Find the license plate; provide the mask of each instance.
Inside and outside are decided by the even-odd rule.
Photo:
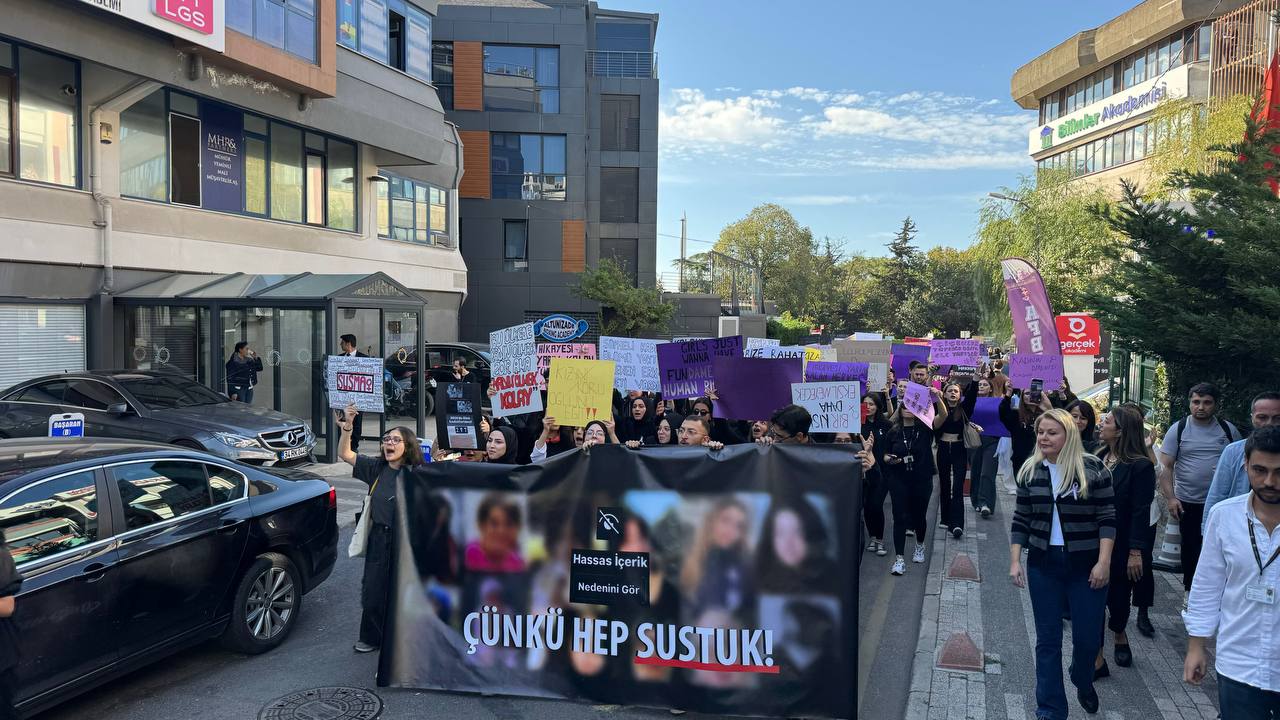
[[[308,449],[304,447],[300,448],[295,448],[286,450],[281,452],[281,460],[289,460],[308,456]]]

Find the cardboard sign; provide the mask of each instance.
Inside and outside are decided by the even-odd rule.
[[[597,346],[592,343],[536,343],[536,351],[539,372],[549,369],[551,357],[560,357],[584,359],[597,359]]]
[[[807,359],[811,352],[802,346],[782,346],[768,346],[763,349],[762,357],[766,359],[787,358],[794,358]],[[815,360],[820,359],[820,353],[812,353]]]
[[[881,333],[869,332],[855,332],[851,339],[854,341],[878,341],[883,340],[883,336]]]
[[[884,363],[887,367],[890,362],[892,345],[890,341],[877,340],[873,341],[838,340],[833,344],[836,350],[838,362],[853,362]]]
[[[540,411],[542,407],[540,376],[537,372],[537,361],[534,334],[534,324],[530,322],[495,331],[490,333],[491,371],[491,387],[498,391],[492,402],[492,413],[495,418]]]
[[[384,399],[383,385],[384,359],[379,357],[358,357],[341,355],[326,357],[326,388],[329,398],[329,408],[342,409],[353,403],[359,412],[384,413]]]
[[[551,371],[547,392],[547,416],[556,418],[557,424],[573,427],[582,427],[592,420],[612,421],[612,395],[614,386],[615,366],[614,361],[553,357],[551,361]]]
[[[821,432],[838,432],[861,433],[861,396],[858,382],[807,382],[791,384],[791,402],[808,410],[812,416],[810,433]]]
[[[694,340],[684,342],[658,344],[657,349],[658,362],[663,396],[666,400],[703,397],[714,384],[713,357],[742,357],[742,336],[731,337]]]
[[[911,362],[916,361],[928,364],[930,349],[928,345],[903,344],[893,344],[892,351],[891,367],[894,371],[896,377],[900,379],[908,377]]]
[[[981,351],[981,344],[978,340],[962,339],[936,339],[931,342],[930,362],[937,365],[976,365]]]
[[[478,383],[464,382],[440,383],[435,391],[437,435],[439,447],[447,449],[479,449],[481,433],[481,388]]]
[[[841,381],[855,381],[859,383],[861,396],[868,393],[867,380],[869,363],[848,363],[819,361],[807,363],[805,367],[805,383]]]
[[[744,357],[763,357],[763,348],[780,346],[780,340],[773,338],[765,338],[745,337]]]
[[[807,350],[806,355],[806,360],[810,362],[817,361],[826,361],[833,362],[838,360],[837,355],[833,346],[829,345],[824,345],[810,344],[805,346]]]
[[[1043,379],[1043,391],[1049,391],[1061,389],[1064,376],[1063,355],[1035,355],[1019,353],[1009,356],[1009,376],[1014,388],[1025,390],[1029,389],[1032,379]]]
[[[906,385],[906,390],[902,399],[902,405],[918,419],[926,425],[932,426],[936,411],[932,397],[931,388],[910,381]]]
[[[976,401],[974,413],[970,420],[982,428],[981,435],[991,437],[1011,437],[1010,433],[999,417],[999,408],[1002,398],[992,397],[978,397]]]
[[[658,368],[656,347],[662,342],[660,340],[601,336],[599,345],[600,359],[615,361],[615,388],[623,392],[634,390],[653,392],[660,392],[662,388]]]
[[[873,362],[868,364],[868,373],[866,382],[870,392],[873,391],[877,392],[882,391],[888,382],[889,363]]]
[[[716,394],[718,399],[714,401],[716,416],[730,419],[751,420],[764,420],[769,418],[774,412],[790,403],[789,385],[801,382],[803,377],[803,358],[775,358],[714,357],[713,362]]]

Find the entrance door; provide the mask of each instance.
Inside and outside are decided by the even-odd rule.
[[[326,351],[324,345],[324,315],[322,311],[309,309],[282,309],[278,311],[276,326],[279,342],[277,347],[279,354],[276,385],[279,389],[280,404],[278,410],[307,421],[317,436],[316,455],[326,453],[325,417],[327,404],[324,394],[323,362]]]
[[[252,405],[266,408],[279,409],[275,398],[276,370],[281,358],[275,332],[277,310],[260,306],[259,308],[240,308],[223,310],[221,314],[223,339],[222,346],[227,358],[234,352],[235,345],[241,341],[247,341],[250,347],[263,361],[263,371],[259,373],[253,392]]]
[[[392,375],[392,381],[388,386],[387,399],[387,422],[389,426],[404,426],[415,429],[418,412],[417,391],[422,378],[423,369],[417,360],[418,334],[418,321],[416,312],[384,311],[384,335],[386,367]]]

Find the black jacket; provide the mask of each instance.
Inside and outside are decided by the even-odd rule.
[[[257,374],[263,371],[263,364],[261,358],[256,356],[242,358],[239,353],[233,353],[226,364],[227,386],[238,386],[257,385],[258,381]]]
[[[1122,560],[1129,550],[1152,550],[1152,539],[1149,532],[1150,506],[1155,495],[1156,479],[1154,464],[1148,459],[1144,458],[1131,463],[1118,463],[1111,471],[1113,483],[1116,518],[1116,543],[1113,557]],[[1099,456],[1105,458],[1107,451],[1104,447]]]

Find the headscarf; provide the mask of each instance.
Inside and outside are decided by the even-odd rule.
[[[667,411],[663,416],[670,426],[670,441],[665,444],[678,445],[678,431],[683,422],[684,417],[673,411]],[[657,427],[655,423],[654,437],[657,444],[662,444],[657,439]]]
[[[584,436],[587,429],[588,429],[593,425],[598,425],[603,432],[605,437],[604,444],[609,444],[614,443],[607,426],[603,421],[597,420],[591,420],[584,428]]]
[[[502,464],[517,464],[517,460],[519,452],[519,445],[518,436],[514,428],[507,425],[503,425],[492,428],[491,434],[496,433],[503,435],[506,445],[506,452],[503,457],[497,460],[490,460],[486,453],[486,462],[490,462]]]
[[[619,441],[624,442],[631,441],[656,442],[656,423],[654,417],[654,404],[653,399],[641,396],[637,398],[626,398],[624,405],[622,415],[617,425],[616,430]],[[635,420],[632,415],[632,407],[637,400],[643,402],[645,407],[645,415],[639,420]]]

